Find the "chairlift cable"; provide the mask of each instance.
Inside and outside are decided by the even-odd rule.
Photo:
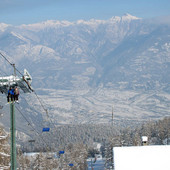
[[[21,96],[25,101],[26,103],[33,112],[37,112],[35,111],[36,109],[32,106],[30,106],[30,105],[27,101],[23,96]],[[44,127],[42,122],[40,123],[43,130],[43,126]],[[48,133],[50,136],[52,139],[52,135],[51,137],[50,133]],[[34,109],[33,110],[33,108],[34,108]]]
[[[22,76],[24,81],[25,81],[28,86],[29,89],[33,92],[34,91],[30,86],[29,82],[25,79],[23,74],[15,67],[15,64],[12,64],[0,51],[0,55],[14,68],[14,73],[15,75],[14,76],[16,77],[16,71]],[[21,83],[27,88],[22,82]]]
[[[0,52],[0,55],[13,67],[14,67],[14,64],[12,63]],[[25,76],[16,68],[15,68],[17,72],[23,76]]]
[[[34,89],[34,91],[31,89],[35,94],[41,105],[41,106],[45,112],[47,116],[48,117],[49,117],[47,109],[45,108],[41,101],[39,97],[35,91]],[[14,64],[13,64],[0,52],[1,55],[10,65],[14,67]],[[22,74],[20,75],[24,77],[24,76],[15,66],[15,69],[18,73]],[[23,83],[22,84],[26,87]],[[29,85],[28,87],[30,88]],[[53,126],[55,127],[54,124]],[[51,120],[51,122],[52,122],[52,121]]]
[[[34,94],[35,94],[38,100],[41,105],[47,116],[47,117],[53,125],[54,128],[55,126],[55,124],[54,124],[49,116],[48,111],[44,106],[42,102],[42,100],[40,100],[40,98],[37,94],[35,90],[34,89]]]
[[[45,112],[46,112],[47,116],[49,116],[48,113],[47,109],[44,107],[40,99],[35,91],[34,92],[41,105]],[[0,54],[10,65],[14,67],[14,64],[12,64],[0,51]],[[23,76],[25,76],[18,70],[15,66],[15,70]]]
[[[16,66],[12,63],[0,52],[0,55],[12,66],[15,70],[16,71],[20,74],[22,74],[20,75],[24,77],[24,75],[15,67],[13,66]],[[32,90],[36,96],[38,100],[41,105],[41,106],[45,112],[48,118],[49,118],[48,112],[46,108],[44,106],[39,97],[35,91],[34,89],[34,91]],[[54,127],[55,127],[55,126],[51,119],[50,120]],[[24,84],[23,85],[26,87]]]
[[[37,133],[44,143],[46,144],[47,148],[48,150],[49,148],[49,146],[48,145],[42,136],[32,125],[28,120],[25,115],[21,112],[17,106],[16,107],[16,108],[23,117],[28,124],[33,130],[33,131]]]
[[[0,55],[11,65],[13,64],[0,52]]]
[[[40,104],[45,112],[47,116],[48,117],[49,117],[47,109],[45,108],[42,102],[36,92],[34,90],[34,93],[36,96]]]
[[[47,116],[48,117],[49,117],[47,109],[45,108],[41,101],[39,97],[35,91],[36,90],[33,91],[39,101],[41,105],[41,106],[45,112]],[[14,67],[14,64],[12,64],[0,51],[0,55],[13,67]],[[24,76],[15,66],[15,70],[19,73],[22,74],[20,75],[24,77]],[[53,124],[54,128],[56,126]],[[51,123],[52,123],[54,122],[51,121],[50,119]],[[25,86],[24,83],[23,85]]]
[[[40,100],[39,96],[36,94],[36,91],[35,93],[37,98],[38,98],[38,100],[40,103],[42,107],[46,111],[46,114],[47,114],[47,119],[46,118],[47,122],[49,122],[49,125],[52,124],[55,129],[55,126],[54,123],[52,121],[49,116],[49,117],[47,109],[45,109],[44,105],[42,104],[42,101]],[[29,105],[30,108],[34,106],[30,106],[30,104],[27,101],[26,99],[23,97],[26,102],[28,106]],[[50,132],[48,133],[52,139],[53,134],[52,133],[51,129]],[[43,123],[40,124],[43,125]],[[50,125],[49,127],[51,127]],[[51,121],[49,122],[49,121]],[[36,109],[35,109],[36,110]],[[51,122],[51,123],[50,122]],[[52,136],[51,136],[52,135]]]
[[[29,126],[32,126],[30,127],[34,130],[33,131],[37,133],[38,135],[46,145],[47,146],[47,150],[49,150],[49,146],[48,145],[43,138],[39,132],[37,131],[36,130],[31,124],[31,122],[30,124],[28,120],[24,115],[18,108],[17,106],[16,108],[20,113],[26,121],[27,122]],[[16,140],[18,141],[20,140],[17,140],[17,137]]]
[[[53,124],[54,129],[55,127],[55,126],[51,119],[50,118],[48,114],[47,108],[46,110],[42,102],[39,97],[36,93],[35,91],[33,92],[37,95],[36,96],[42,107],[46,112],[47,116],[47,120],[46,118],[48,124],[48,121],[49,123],[48,129],[50,126],[51,128],[50,124]],[[41,123],[41,125],[43,128],[42,129],[42,134],[41,135],[45,132],[49,132],[48,133],[49,137],[52,138],[53,138],[54,134],[52,133],[54,132],[49,129],[48,130],[48,131],[45,130],[45,131],[44,130],[43,132],[44,128],[43,124],[45,123]],[[23,97],[28,106],[32,109],[33,106],[30,106],[30,105],[24,97]],[[47,128],[46,126],[45,128]],[[50,120],[50,123],[49,121]]]
[[[33,129],[39,136],[41,135],[38,131],[37,132],[33,126],[32,126],[24,115],[23,113],[22,115],[22,113],[18,108],[17,106],[16,108],[24,118]],[[14,64],[12,64],[0,51],[0,54],[10,65],[14,67]],[[19,70],[15,68],[16,71],[18,72],[23,76],[24,76]],[[48,149],[48,144],[46,143],[42,137],[41,137],[43,141],[44,141],[47,146]],[[4,72],[3,72],[3,73],[7,74]],[[24,83],[23,85],[25,86]],[[43,106],[43,105],[42,104],[42,106]]]

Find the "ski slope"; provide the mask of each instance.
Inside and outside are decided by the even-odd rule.
[[[90,158],[87,160],[88,164],[88,170],[92,170],[90,169],[97,170],[104,170],[105,166],[105,159],[103,159],[101,155],[97,155],[95,158],[91,158],[90,160]]]

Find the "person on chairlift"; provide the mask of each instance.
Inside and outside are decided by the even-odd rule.
[[[7,101],[9,102],[9,99],[11,99],[11,101],[14,101],[14,90],[11,86],[10,89],[8,91]]]
[[[19,91],[18,87],[16,85],[14,93],[14,100],[17,101],[18,101]]]
[[[10,96],[10,92],[11,86],[8,91],[7,100],[8,103],[9,101],[9,99],[11,95]]]

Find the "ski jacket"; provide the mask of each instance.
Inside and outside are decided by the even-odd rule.
[[[8,90],[8,95],[10,95],[10,90]]]
[[[14,89],[11,89],[10,92],[11,95],[14,95]]]
[[[15,88],[15,94],[18,95],[19,95],[19,89],[17,88]]]

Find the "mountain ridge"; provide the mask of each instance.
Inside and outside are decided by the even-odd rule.
[[[51,117],[55,123],[73,123],[81,122],[85,123],[89,122],[93,123],[95,122],[108,123],[111,119],[111,115],[112,105],[115,104],[115,120],[119,121],[126,120],[144,120],[152,118],[155,119],[169,115],[169,107],[170,93],[169,84],[170,80],[169,76],[170,64],[170,39],[169,24],[162,25],[127,15],[128,20],[121,20],[121,17],[112,18],[105,21],[91,20],[88,21],[93,24],[89,26],[86,22],[78,20],[73,24],[63,21],[64,26],[59,22],[60,26],[50,26],[51,22],[41,29],[37,29],[37,24],[32,30],[29,25],[15,26],[0,26],[0,42],[2,42],[0,46],[0,51],[16,64],[20,71],[25,68],[30,72],[33,78],[33,86],[45,100],[51,113]],[[0,73],[12,74],[13,70],[0,58]],[[38,103],[34,102],[31,106],[36,106],[36,110],[39,117],[44,116],[39,109]],[[33,113],[22,103],[25,107],[26,112],[32,117]],[[33,100],[32,97],[28,97],[29,101]]]
[[[104,23],[110,21],[118,21],[125,20],[123,21],[128,20],[137,20],[142,18],[139,18],[130,14],[126,13],[124,15],[120,17],[121,16],[114,16],[106,20],[95,19],[83,20],[81,19],[76,21],[60,20],[62,21],[58,20],[48,20],[36,23],[30,24],[23,24],[16,26],[12,26],[14,25],[4,23],[0,23],[0,28],[7,27],[11,26],[20,28],[24,27],[24,28],[28,27],[35,26],[35,27],[40,25],[49,26],[47,27],[52,26],[60,25],[63,26],[67,26],[75,24],[86,24],[93,23],[91,24],[98,23]]]

